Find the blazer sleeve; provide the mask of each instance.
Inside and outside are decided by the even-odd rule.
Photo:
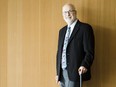
[[[59,47],[59,41],[60,43],[59,38],[60,35],[58,35],[58,43],[56,56],[56,75],[58,75],[58,57],[59,49],[58,51]]]
[[[94,39],[94,35],[92,27],[90,25],[86,25],[88,26],[84,27],[83,40],[83,44],[85,55],[84,59],[82,61],[81,65],[87,68],[88,70],[90,68],[93,62],[94,58],[94,42],[95,44]]]
[[[60,49],[59,51],[60,47],[60,41],[61,43],[60,38],[61,34],[61,30],[59,30],[58,41],[57,51],[56,58],[56,75],[58,75],[60,65],[59,64],[60,58],[59,60],[60,51],[59,53]]]

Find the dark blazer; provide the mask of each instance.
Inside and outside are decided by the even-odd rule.
[[[92,28],[89,24],[83,23],[78,20],[70,37],[69,42],[67,46],[67,50],[66,54],[67,58],[67,69],[69,77],[70,80],[73,81],[79,81],[79,78],[78,69],[81,65],[82,66],[86,67],[88,70],[85,74],[82,75],[83,79],[83,81],[88,80],[90,80],[91,76],[90,70],[94,57],[94,36]],[[62,72],[61,65],[62,52],[63,44],[64,40],[67,27],[68,26],[66,26],[62,28],[59,32],[58,46],[57,55],[56,69],[57,69],[56,71],[58,76],[58,80],[60,81],[61,73]]]

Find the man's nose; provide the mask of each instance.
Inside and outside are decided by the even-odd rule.
[[[70,16],[70,12],[67,12],[67,16]]]

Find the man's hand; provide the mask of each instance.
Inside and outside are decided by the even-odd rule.
[[[80,66],[78,70],[79,75],[83,74],[87,72],[87,70],[84,66]]]
[[[59,84],[60,82],[58,80],[58,76],[56,76],[55,79],[56,79],[56,83]]]

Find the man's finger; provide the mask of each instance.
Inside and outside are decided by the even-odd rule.
[[[82,73],[82,69],[80,68],[78,70],[80,76]]]

